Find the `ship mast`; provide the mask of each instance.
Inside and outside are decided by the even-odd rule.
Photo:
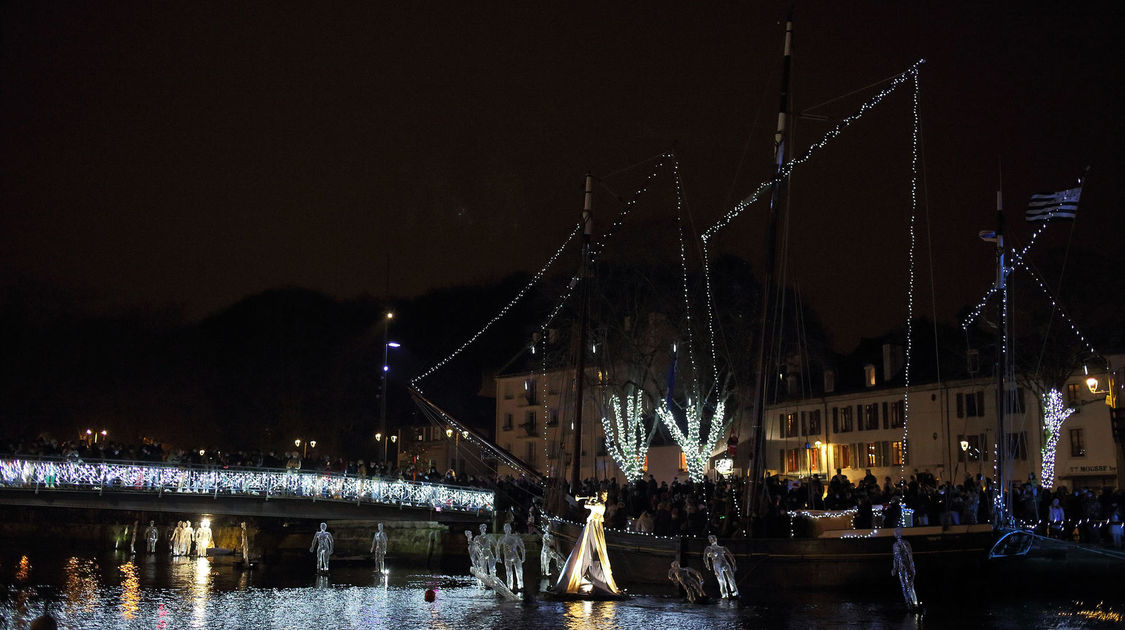
[[[767,372],[772,373],[772,369],[767,369],[767,360],[771,355],[767,348],[773,336],[770,326],[769,310],[776,282],[777,233],[779,211],[782,206],[784,191],[782,171],[785,162],[787,123],[790,96],[789,91],[792,45],[792,11],[786,21],[779,109],[774,149],[775,177],[772,183],[768,216],[767,243],[759,324],[759,333],[756,364],[756,382],[754,412],[754,442],[749,491],[753,493],[750,498],[751,516],[758,515],[764,490],[762,486],[766,430],[765,423],[765,411],[768,387]]]
[[[1009,332],[1007,277],[1009,270],[1006,266],[1006,250],[1004,240],[1004,216],[1001,191],[997,191],[996,208],[997,227],[995,236],[996,288],[1000,298],[997,307],[998,322],[996,333],[995,375],[996,379],[996,451],[997,465],[996,470],[998,499],[994,508],[1000,510],[993,520],[997,525],[1008,523],[1010,497],[1006,487],[1009,482],[1007,472],[1009,448],[1005,426],[1006,417],[1009,406],[1008,390],[1014,379],[1013,369],[1008,350]]]
[[[573,456],[570,490],[572,494],[577,492],[580,482],[582,422],[585,373],[585,352],[588,335],[588,322],[589,278],[593,275],[590,257],[591,238],[593,226],[592,199],[592,177],[588,172],[585,179],[584,206],[581,217],[583,229],[580,268],[576,281],[580,283],[579,302],[579,328],[575,380],[575,402]]]

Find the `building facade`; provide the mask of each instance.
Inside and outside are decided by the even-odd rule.
[[[874,387],[874,379],[864,379],[873,386],[863,391],[831,394],[770,405],[766,413],[766,467],[771,473],[800,478],[815,474],[830,478],[838,468],[855,483],[869,470],[882,483],[888,476],[893,482],[916,471],[932,473],[938,479],[959,483],[969,474],[997,479],[996,454],[1001,439],[1005,440],[1011,463],[1004,473],[1012,481],[1041,480],[1045,440],[1042,405],[1033,393],[1017,388],[1002,438],[997,436],[996,385],[994,380],[974,379],[911,386],[908,401],[905,387]],[[1092,393],[1085,382],[1087,376],[1081,371],[1066,381],[1064,403],[1076,410],[1061,427],[1055,454],[1055,485],[1073,487],[1115,485],[1118,477],[1118,446],[1114,440],[1105,393]]]

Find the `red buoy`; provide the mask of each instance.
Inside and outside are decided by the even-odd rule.
[[[429,589],[425,591],[424,598],[426,602],[434,602],[436,598],[436,591],[433,589]]]

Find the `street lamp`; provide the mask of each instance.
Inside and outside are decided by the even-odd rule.
[[[385,313],[384,322],[383,349],[383,360],[381,374],[381,392],[379,426],[378,428],[379,434],[386,432],[387,400],[387,373],[389,372],[388,355],[389,348],[393,347],[397,348],[401,345],[389,340],[389,326],[394,317],[394,313],[390,311]],[[384,443],[384,452],[383,463],[386,464],[386,447]]]

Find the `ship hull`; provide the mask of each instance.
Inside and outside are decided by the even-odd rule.
[[[888,530],[877,531],[869,537],[723,539],[718,542],[731,551],[737,562],[736,579],[743,592],[760,587],[862,589],[883,586],[898,587],[897,578],[891,574],[893,536]],[[681,565],[698,569],[706,574],[702,552],[709,542],[703,537],[665,537],[606,529],[605,536],[614,576],[619,586],[633,592],[662,592],[668,588],[667,574],[672,561],[679,560]],[[943,531],[938,527],[912,528],[903,536],[911,542],[918,574],[929,577],[964,577],[980,572],[996,535],[989,526],[954,526]],[[581,533],[581,524],[552,519],[551,530],[564,550],[571,548]]]

